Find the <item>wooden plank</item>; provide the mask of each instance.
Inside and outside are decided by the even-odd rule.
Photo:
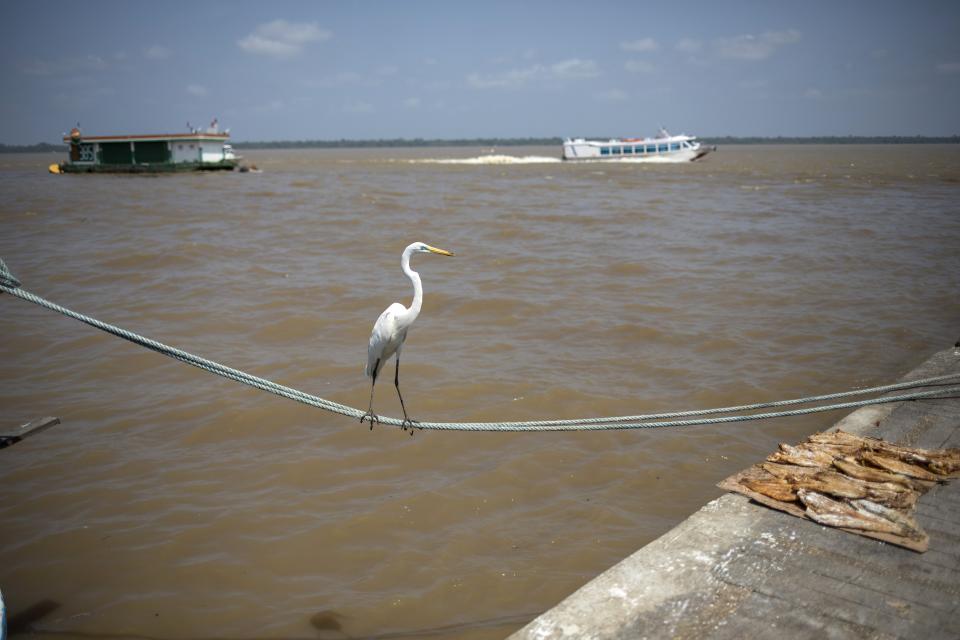
[[[59,418],[53,417],[46,417],[29,422],[18,427],[5,432],[0,432],[0,449],[13,445],[28,437],[36,434],[60,423]]]

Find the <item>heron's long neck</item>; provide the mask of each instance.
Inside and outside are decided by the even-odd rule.
[[[406,324],[410,324],[416,319],[420,312],[422,304],[423,293],[421,280],[419,274],[411,269],[410,264],[410,254],[404,253],[402,257],[402,268],[404,272],[410,280],[414,288],[414,298],[403,319]]]

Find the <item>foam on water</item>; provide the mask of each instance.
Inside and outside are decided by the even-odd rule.
[[[565,162],[562,158],[546,156],[515,156],[499,154],[491,154],[466,158],[430,158],[405,160],[405,162],[413,164],[466,165],[523,165],[552,164]],[[690,160],[674,157],[623,157],[617,158],[580,159],[568,162],[570,164],[665,164],[688,163]]]

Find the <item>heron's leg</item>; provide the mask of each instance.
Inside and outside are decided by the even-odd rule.
[[[406,411],[405,406],[399,386],[399,362],[400,360],[399,355],[397,353],[395,373],[395,386],[400,400],[404,415],[404,419],[402,425],[403,430],[406,430],[408,423],[411,430],[411,436],[413,433],[413,429],[417,422],[411,419],[409,419]]]
[[[380,359],[378,359],[374,368],[372,380],[369,405],[367,411],[360,419],[361,425],[365,419],[370,418],[370,430],[373,429],[374,422],[380,423],[379,417],[372,412],[372,407],[375,385],[380,363]]]

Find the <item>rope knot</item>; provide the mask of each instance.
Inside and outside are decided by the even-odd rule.
[[[0,285],[14,289],[21,287],[21,283],[9,270],[1,258],[0,260]]]

